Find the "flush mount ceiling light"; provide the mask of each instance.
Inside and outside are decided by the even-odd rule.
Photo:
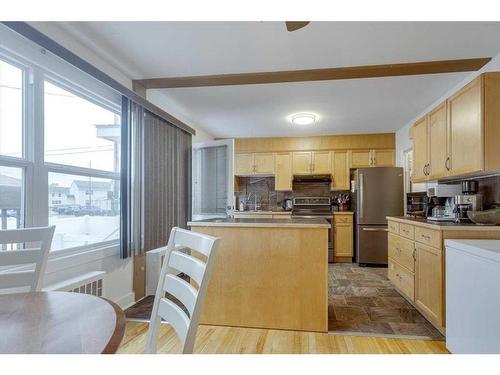
[[[294,125],[311,125],[315,123],[317,118],[318,117],[314,114],[310,113],[298,113],[291,116],[291,120]]]

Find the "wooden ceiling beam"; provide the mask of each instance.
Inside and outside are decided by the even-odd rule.
[[[450,60],[433,61],[397,64],[375,65],[345,67],[302,70],[231,74],[157,78],[136,80],[135,83],[143,86],[147,89],[156,89],[190,87],[224,86],[229,85],[245,85],[313,81],[369,78],[418,75],[474,71],[478,70],[492,59],[488,58],[481,58]]]

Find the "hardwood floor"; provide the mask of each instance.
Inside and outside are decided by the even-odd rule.
[[[444,341],[397,339],[380,337],[331,335],[324,333],[314,333],[302,332],[228,327],[208,326],[199,326],[195,348],[195,353],[218,354],[270,354],[274,353],[287,354],[424,354],[442,354],[447,353]],[[145,346],[146,335],[148,327],[147,323],[128,322],[125,337],[118,351],[123,354],[136,354],[143,353]],[[180,345],[174,331],[167,325],[163,325],[160,335],[159,353],[180,353]]]

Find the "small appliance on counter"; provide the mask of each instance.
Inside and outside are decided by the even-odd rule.
[[[454,211],[455,215],[455,222],[460,223],[468,223],[472,222],[469,218],[467,212],[470,211],[482,211],[482,198],[481,194],[477,194],[478,188],[478,182],[473,180],[467,180],[462,182],[462,194],[457,194],[454,199],[455,207]]]
[[[293,207],[293,203],[292,199],[287,199],[289,198],[282,200],[282,208],[286,211],[292,211]]]
[[[428,199],[426,212],[427,220],[441,222],[454,222],[456,217],[455,208],[455,196],[460,193],[462,189],[460,184],[439,184],[435,186],[427,189],[427,195]]]
[[[406,214],[410,216],[417,217],[426,217],[426,211],[428,200],[426,192],[412,192],[406,194]]]

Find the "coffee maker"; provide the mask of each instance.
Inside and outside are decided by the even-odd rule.
[[[427,220],[441,222],[451,222],[455,221],[455,199],[454,197],[462,191],[460,184],[438,184],[435,186],[427,189],[427,198],[428,196],[426,211]]]
[[[468,218],[467,211],[482,211],[482,195],[477,193],[478,189],[478,182],[474,180],[468,180],[462,182],[462,194],[455,195],[455,210],[454,208],[455,216],[455,222],[460,223],[468,223],[472,221]]]

